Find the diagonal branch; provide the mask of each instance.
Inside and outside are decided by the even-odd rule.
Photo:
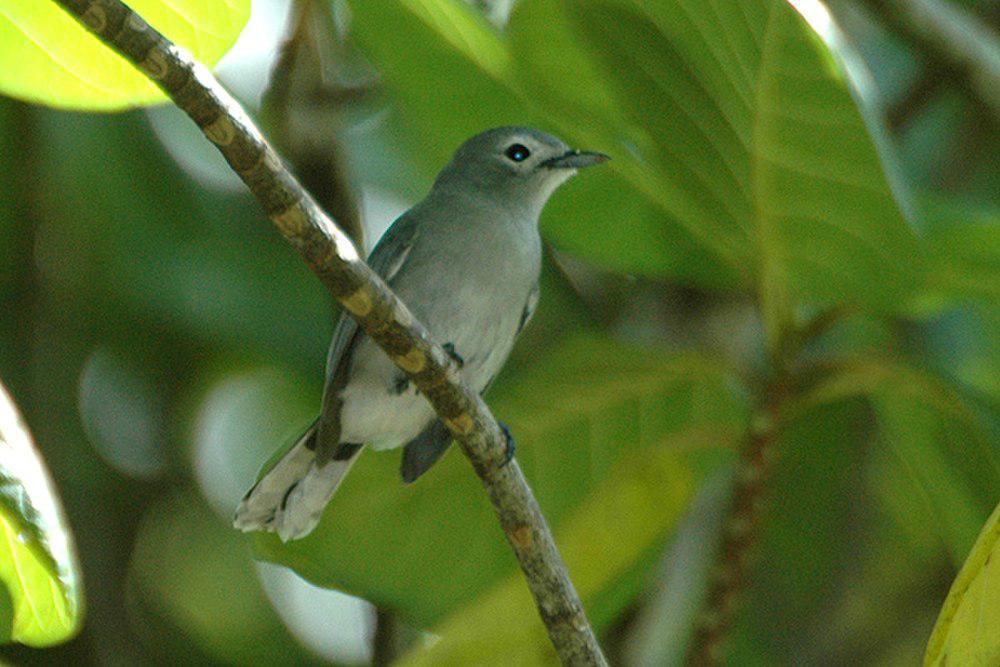
[[[426,330],[360,257],[353,243],[319,207],[288,170],[237,102],[223,89],[208,69],[156,31],[119,0],[54,0],[95,35],[146,74],[200,127],[246,184],[283,236],[294,246],[323,283],[366,332],[415,383],[456,438],[486,488],[510,544],[517,557],[555,649],[564,664],[606,665],[604,658],[538,504],[516,460],[504,465],[506,443],[496,421],[480,396],[462,382],[455,365],[440,346],[431,341]]]

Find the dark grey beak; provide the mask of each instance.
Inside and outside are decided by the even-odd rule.
[[[609,156],[598,152],[588,151],[570,150],[564,154],[544,161],[541,165],[547,168],[555,168],[576,169],[591,166],[611,160]]]

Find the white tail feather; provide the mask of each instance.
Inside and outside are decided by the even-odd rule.
[[[312,434],[311,428],[277,464],[261,478],[245,497],[237,509],[234,520],[234,526],[243,532],[256,531],[275,532],[285,542],[307,536],[318,523],[325,507],[357,457],[360,450],[349,459],[340,461],[330,460],[321,467],[316,464],[315,452],[306,445]]]

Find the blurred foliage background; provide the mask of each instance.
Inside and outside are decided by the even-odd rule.
[[[922,2],[775,0],[579,0],[343,2],[339,0],[254,0],[249,25],[216,70],[333,214],[369,248],[395,216],[420,197],[461,140],[489,126],[529,123],[615,157],[606,170],[582,174],[554,197],[541,222],[549,247],[540,311],[488,399],[519,440],[519,454],[613,664],[674,665],[709,626],[702,608],[734,610],[725,661],[735,664],[913,664],[921,660],[948,589],[1000,496],[1000,235],[997,230],[1000,139],[995,88],[999,2],[935,0],[937,28],[962,40],[939,40],[898,9]],[[417,485],[402,486],[394,454],[364,456],[312,537],[290,544],[243,537],[229,528],[231,512],[263,463],[314,417],[335,306],[190,122],[169,104],[110,115],[60,111],[0,97],[0,377],[26,419],[55,482],[76,540],[87,603],[83,629],[71,642],[46,650],[8,644],[0,655],[12,664],[388,664],[534,664],[554,658],[488,503],[462,456],[453,452]],[[969,66],[967,42],[986,54],[986,74]],[[725,557],[746,542],[751,556]]]

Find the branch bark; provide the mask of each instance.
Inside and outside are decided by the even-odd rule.
[[[479,395],[463,384],[455,364],[402,303],[360,257],[349,237],[328,217],[292,175],[238,103],[223,89],[208,69],[156,31],[119,0],[53,0],[106,44],[118,52],[158,85],[195,122],[248,187],[279,231],[297,250],[330,292],[419,388],[454,435],[482,481],[525,576],[551,640],[564,665],[607,665],[539,506],[516,460],[504,466],[505,440],[493,416]]]
[[[351,106],[374,98],[379,87],[373,76],[359,74],[358,56],[344,39],[335,22],[332,3],[319,0],[298,0],[292,4],[286,35],[270,75],[269,84],[262,97],[261,121],[269,133],[271,143],[278,149],[303,185],[318,203],[360,248],[365,246],[357,195],[347,172],[344,146],[340,140],[345,126],[345,114]]]

